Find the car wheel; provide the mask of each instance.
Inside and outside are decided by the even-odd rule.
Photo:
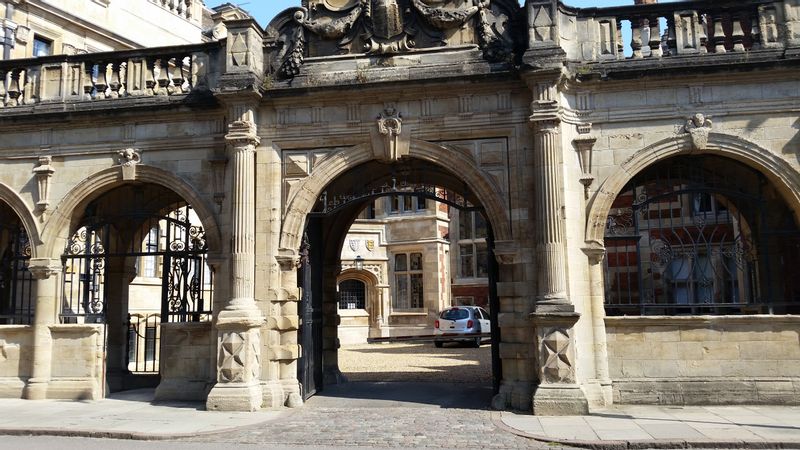
[[[443,342],[441,341],[434,341],[434,344],[436,348],[442,348],[443,346]]]
[[[478,348],[480,347],[482,342],[482,338],[480,337],[476,337],[473,343],[473,347]]]

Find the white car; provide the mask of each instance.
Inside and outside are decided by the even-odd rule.
[[[444,309],[440,314],[434,325],[434,345],[439,348],[443,346],[444,342],[465,342],[470,343],[475,347],[479,347],[486,336],[490,333],[491,325],[489,314],[483,308],[475,306],[458,306]]]

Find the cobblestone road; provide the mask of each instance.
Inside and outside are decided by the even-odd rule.
[[[196,442],[237,443],[266,445],[341,446],[384,448],[476,448],[499,449],[530,448],[560,448],[514,435],[495,426],[492,421],[492,413],[488,408],[492,395],[490,353],[489,345],[476,349],[454,346],[437,349],[429,344],[376,344],[342,348],[339,353],[340,369],[350,379],[349,383],[328,387],[291,415],[275,422],[212,436],[199,436],[190,440]]]

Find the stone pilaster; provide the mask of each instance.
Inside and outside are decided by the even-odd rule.
[[[538,256],[538,289],[535,309],[531,316],[535,333],[539,384],[533,396],[533,413],[539,415],[583,414],[588,412],[588,403],[575,378],[574,327],[579,317],[567,295],[565,248],[565,225],[563,193],[562,143],[560,130],[558,94],[554,80],[540,80],[530,83],[534,92],[531,121],[534,133],[534,153],[536,221],[536,249]]]
[[[33,356],[32,376],[28,381],[23,392],[23,397],[32,400],[42,400],[47,398],[48,386],[51,378],[52,356],[52,339],[50,326],[56,323],[57,315],[57,301],[63,264],[59,260],[51,259],[32,259],[29,266],[29,270],[36,280],[35,285],[35,302]]]
[[[231,170],[231,230],[230,281],[231,297],[217,317],[216,325],[218,332],[217,383],[209,394],[206,405],[209,410],[250,411],[260,409],[262,402],[262,392],[260,382],[261,335],[262,315],[255,302],[255,150],[259,142],[254,123],[253,110],[243,105],[232,108],[238,120],[229,125],[229,133],[226,137]]]
[[[606,251],[602,243],[592,242],[582,249],[587,256],[589,265],[591,289],[590,293],[592,330],[593,334],[593,347],[596,375],[595,381],[600,384],[600,406],[606,406],[612,404],[613,400],[612,383],[609,372],[606,328],[605,327],[605,302],[603,263]]]

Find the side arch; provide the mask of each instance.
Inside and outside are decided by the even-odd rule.
[[[688,155],[707,154],[727,157],[740,162],[760,172],[772,182],[794,213],[796,218],[800,218],[800,175],[788,162],[769,151],[751,142],[735,136],[719,133],[710,133],[707,149],[700,151],[694,150],[691,140],[688,136],[678,136],[660,141],[638,151],[622,163],[617,171],[602,183],[589,206],[586,227],[586,243],[595,246],[602,246],[604,238],[607,217],[613,203],[622,190],[633,177],[646,168],[658,162],[677,155]]]
[[[351,168],[374,159],[371,143],[364,143],[329,156],[303,183],[295,194],[288,199],[280,239],[280,248],[282,252],[295,253],[300,246],[307,214],[311,212],[323,190],[339,176]],[[454,148],[424,141],[412,139],[409,156],[441,166],[442,157],[446,154],[448,165],[447,169],[456,174],[469,186],[484,208],[491,224],[497,241],[509,241],[513,238],[509,212],[505,206],[506,202],[499,193],[500,189],[476,164]]]
[[[71,232],[70,228],[75,212],[84,207],[90,202],[112,189],[130,182],[122,179],[121,169],[117,166],[102,170],[91,175],[80,182],[69,191],[53,211],[52,216],[41,234],[45,242],[45,254],[59,258]],[[133,181],[158,185],[175,192],[192,207],[200,220],[206,233],[207,242],[211,253],[218,253],[222,251],[221,231],[212,209],[190,183],[174,173],[156,167],[139,164],[136,168],[136,177]]]
[[[6,203],[14,212],[21,221],[30,240],[35,245],[31,245],[31,258],[36,258],[40,256],[40,245],[42,244],[41,233],[38,222],[33,215],[32,211],[28,207],[24,200],[20,197],[18,193],[5,184],[0,182],[0,200]]]

